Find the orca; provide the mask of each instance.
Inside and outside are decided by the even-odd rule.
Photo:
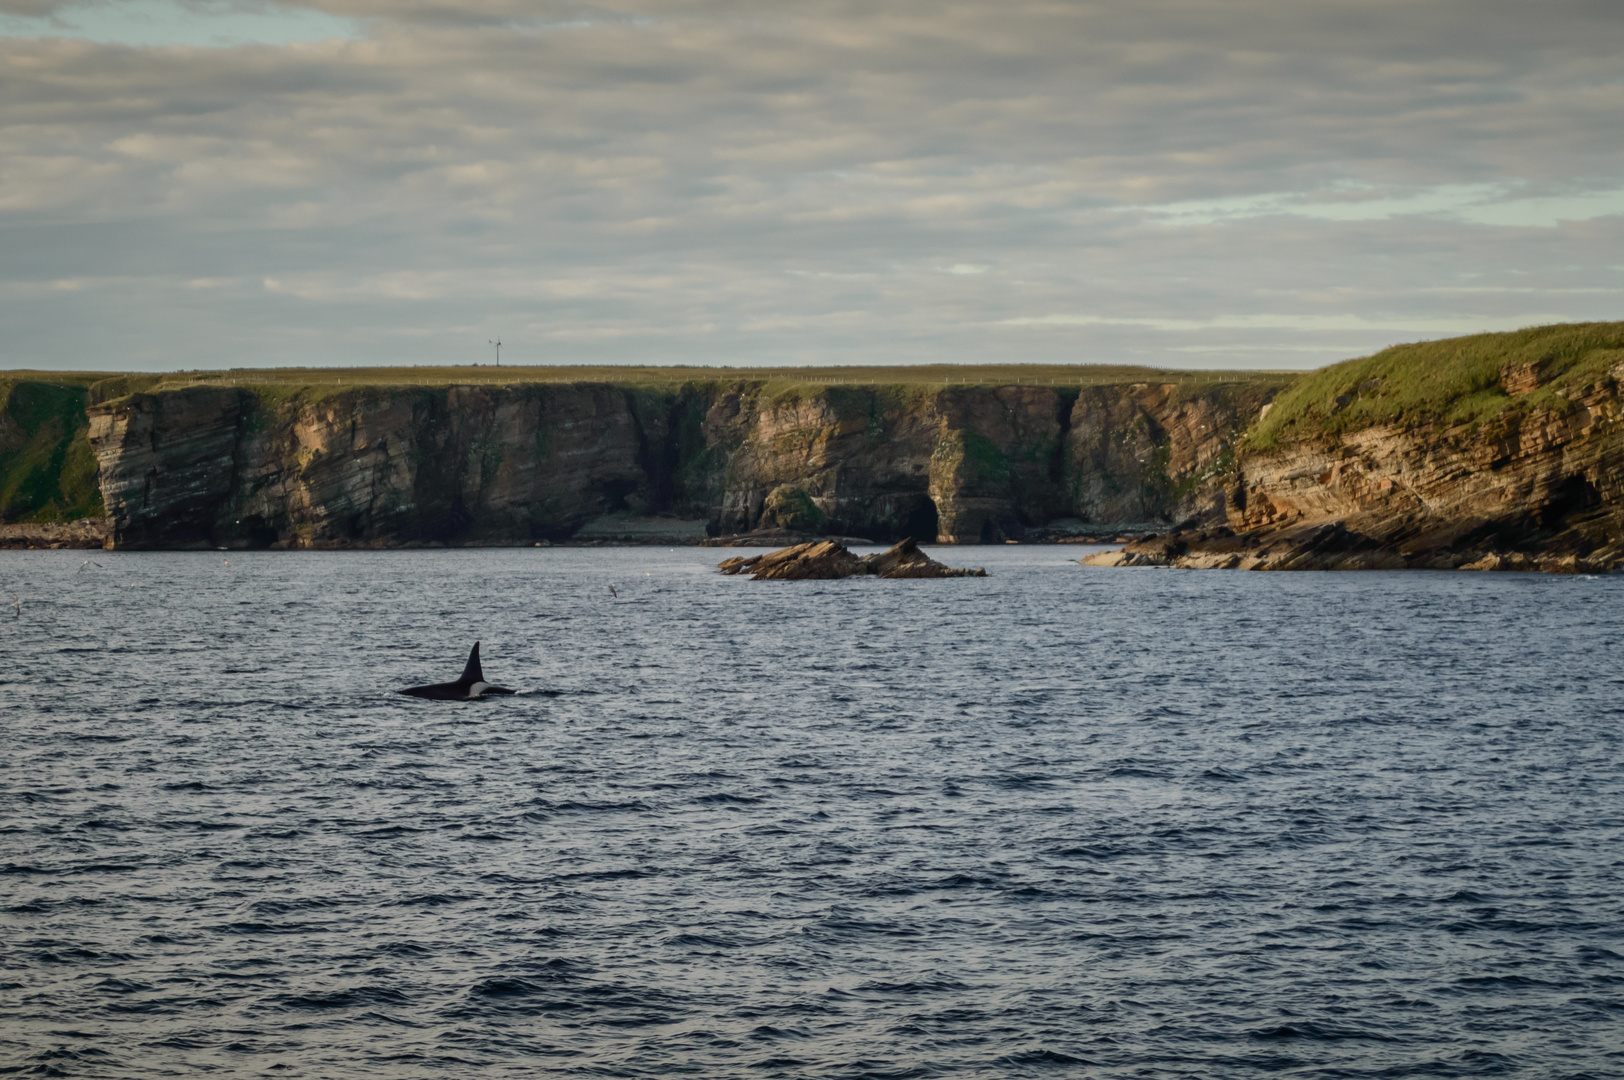
[[[462,674],[458,680],[451,682],[412,687],[400,690],[400,694],[434,700],[476,700],[482,697],[496,695],[512,695],[516,691],[485,682],[479,656],[479,645],[477,641],[473,646]]]

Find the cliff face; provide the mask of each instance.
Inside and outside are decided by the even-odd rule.
[[[160,377],[124,377],[71,385],[14,379],[0,386],[0,521],[61,522],[94,515],[104,502],[112,545],[133,547],[218,546],[316,547],[518,543],[565,539],[609,512],[702,521],[713,537],[762,530],[970,543],[1015,539],[1064,517],[1104,527],[1156,522],[1185,526],[1092,562],[1266,568],[1441,567],[1608,569],[1624,561],[1624,323],[1562,325],[1399,347],[1292,379],[1067,386],[823,385],[710,375],[679,386],[577,382],[468,386],[204,387],[148,393]]]
[[[363,389],[317,398],[263,399],[246,390],[211,388],[135,395],[91,409],[90,440],[100,463],[102,486],[117,543],[122,546],[269,546],[322,547],[451,541],[516,542],[566,535],[648,480],[639,466],[640,433],[624,393],[602,385]]]
[[[1259,567],[1330,568],[1375,567],[1609,569],[1624,561],[1624,425],[1616,383],[1594,389],[1562,409],[1540,409],[1499,418],[1474,430],[1369,428],[1332,442],[1297,447],[1246,459],[1226,513],[1231,528],[1254,537]]]
[[[1615,351],[1616,324],[1610,328],[1574,328],[1565,337],[1529,333],[1531,349],[1510,348],[1511,356],[1431,415],[1325,431],[1294,441],[1245,449],[1239,458],[1221,515],[1210,515],[1204,527],[1136,543],[1123,551],[1092,560],[1102,564],[1269,569],[1436,568],[1605,570],[1624,565],[1624,354]],[[1321,416],[1333,418],[1366,398],[1373,413],[1383,407],[1381,395],[1403,392],[1385,376],[1355,370],[1338,393],[1324,397]]]
[[[96,406],[90,411],[88,437],[100,465],[100,484],[116,542],[128,546],[201,546],[209,542],[221,507],[232,494],[235,478],[235,452],[252,400],[246,392],[234,390],[193,389],[158,395],[137,394],[111,405]]]
[[[775,525],[811,531],[963,543],[1002,541],[1063,516],[1101,522],[1175,521],[1218,500],[1231,443],[1271,395],[1266,384],[1216,384],[1195,394],[1179,386],[1043,387],[804,386],[742,381],[657,390],[592,383],[433,388],[371,387],[321,395],[306,390],[282,396],[220,386],[129,396],[90,407],[90,431],[115,544],[122,546],[380,546],[421,543],[520,543],[567,538],[588,521],[615,509],[706,519],[713,536]]]
[[[759,390],[724,394],[706,414],[705,433],[709,445],[725,451],[726,463],[717,476],[713,520],[716,532],[739,532],[762,524],[885,538],[903,535],[963,544],[1017,538],[1027,525],[1066,515],[1054,468],[1071,403],[1065,393],[1048,388],[1014,387],[936,390],[850,388],[775,396]]]
[[[1198,394],[1181,394],[1177,387],[1164,384],[1139,384],[1120,389],[1097,387],[1083,390],[1072,412],[1066,450],[1071,504],[1090,521],[1143,521],[1212,513],[1222,507],[1223,483],[1230,479],[1237,439],[1268,404],[1273,394],[1253,384],[1220,384]]]

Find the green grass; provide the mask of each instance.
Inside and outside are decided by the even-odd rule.
[[[761,383],[772,389],[802,385],[868,385],[901,386],[1004,385],[1077,386],[1153,382],[1197,386],[1230,382],[1285,384],[1295,373],[1247,371],[1186,371],[1124,365],[1050,365],[1039,364],[941,365],[907,366],[838,366],[787,368],[578,366],[522,367],[505,366],[314,368],[241,369],[142,374],[107,372],[3,372],[0,378],[39,380],[91,388],[94,402],[109,400],[139,392],[156,392],[198,385],[239,386],[255,389],[310,390],[325,394],[356,387],[428,386],[598,382],[624,386],[674,389],[684,384]]]
[[[0,522],[60,522],[101,515],[104,511],[97,476],[97,465],[87,439],[88,423],[85,411],[89,393],[84,385],[0,378]]]
[[[1373,426],[1479,425],[1515,409],[1566,408],[1566,396],[1608,379],[1610,369],[1624,360],[1624,322],[1555,325],[1391,347],[1372,356],[1340,363],[1304,375],[1278,395],[1267,414],[1248,435],[1245,447],[1259,449],[1329,437]],[[1533,364],[1539,372],[1541,385],[1533,392],[1514,396],[1502,383],[1503,369]]]

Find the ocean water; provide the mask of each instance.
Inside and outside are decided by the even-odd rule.
[[[534,1077],[1619,1077],[1624,1060],[1624,579],[1454,573],[1262,574],[1080,568],[1074,546],[938,550],[945,562],[988,567],[987,579],[760,583],[716,575],[713,549],[564,549],[340,553],[0,554],[0,1072],[25,1076]],[[476,639],[489,677],[522,693],[474,704],[398,697],[396,687],[455,678]]]

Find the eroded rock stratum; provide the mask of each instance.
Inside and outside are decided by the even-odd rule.
[[[1314,373],[1284,392],[1241,446],[1220,514],[1209,514],[1174,531],[1086,560],[1095,565],[1262,569],[1538,569],[1562,572],[1608,571],[1624,565],[1624,323],[1549,327],[1404,347]]]

